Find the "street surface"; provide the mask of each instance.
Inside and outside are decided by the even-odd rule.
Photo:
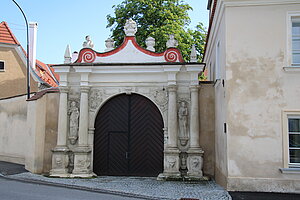
[[[35,184],[27,183],[4,179],[5,178],[0,177],[0,199],[3,200],[138,200],[138,198],[126,197],[114,195],[98,193],[66,188],[51,186]]]

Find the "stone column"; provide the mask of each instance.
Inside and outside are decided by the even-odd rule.
[[[88,99],[89,87],[87,86],[83,86],[85,87],[81,87],[80,109],[79,124],[78,145],[78,147],[74,149],[74,168],[72,173],[72,177],[91,177],[96,176],[92,173],[91,168],[91,149],[88,144],[88,124],[89,114]]]
[[[177,143],[178,126],[177,113],[177,86],[175,85],[173,85],[168,87],[169,96],[168,113],[168,136],[169,140],[168,144],[168,148],[178,148]]]
[[[181,175],[179,169],[179,160],[180,162],[179,155],[180,151],[179,151],[177,143],[178,139],[178,129],[177,108],[177,86],[175,85],[169,85],[168,88],[169,95],[168,106],[168,142],[166,146],[166,148],[164,152],[164,172],[158,176],[158,180],[171,180],[180,179]]]
[[[200,147],[199,134],[199,92],[198,94],[199,89],[198,86],[195,85],[190,87],[191,96],[191,100],[190,119],[190,147],[193,148],[198,148]]]
[[[199,126],[199,86],[197,85],[194,85],[190,86],[191,99],[190,124],[190,147],[188,151],[187,150],[188,155],[187,164],[188,170],[187,174],[188,178],[193,179],[202,179],[203,177],[202,169],[203,167],[203,151],[200,147]]]
[[[67,167],[68,167],[69,162],[68,153],[69,150],[67,146],[67,134],[68,114],[67,116],[68,108],[68,88],[66,87],[60,87],[60,93],[59,110],[58,123],[58,127],[57,146],[51,151],[53,151],[52,160],[52,169],[50,172],[50,176],[55,177],[67,177],[69,176]]]

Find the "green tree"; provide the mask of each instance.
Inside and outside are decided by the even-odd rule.
[[[195,44],[198,55],[198,59],[201,60],[205,42],[206,31],[202,23],[197,24],[196,30],[187,29],[187,27],[190,23],[190,19],[188,15],[188,11],[193,9],[188,4],[181,0],[125,0],[117,5],[113,6],[114,10],[114,15],[107,15],[108,22],[107,27],[112,29],[112,37],[116,42],[117,47],[122,43],[125,36],[123,29],[127,19],[132,18],[138,24],[138,31],[136,34],[136,39],[139,45],[145,48],[146,47],[145,42],[146,38],[150,36],[156,39],[156,47],[155,45],[156,52],[163,52],[166,48],[166,43],[169,38],[169,34],[174,34],[177,41],[178,39],[178,47],[181,51],[185,61],[189,61],[190,51],[192,45]]]

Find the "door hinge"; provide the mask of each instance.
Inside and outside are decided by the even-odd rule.
[[[224,123],[224,133],[227,133],[227,125],[228,124]]]
[[[223,87],[225,87],[225,83],[224,79],[222,79],[222,83]]]

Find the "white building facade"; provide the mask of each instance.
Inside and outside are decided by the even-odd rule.
[[[210,10],[211,23],[204,60],[208,68],[210,80],[215,82],[215,134],[216,156],[215,175],[217,182],[229,190],[245,191],[300,192],[300,186],[300,134],[300,119],[299,66],[300,2],[296,0],[210,0],[208,6]]]

